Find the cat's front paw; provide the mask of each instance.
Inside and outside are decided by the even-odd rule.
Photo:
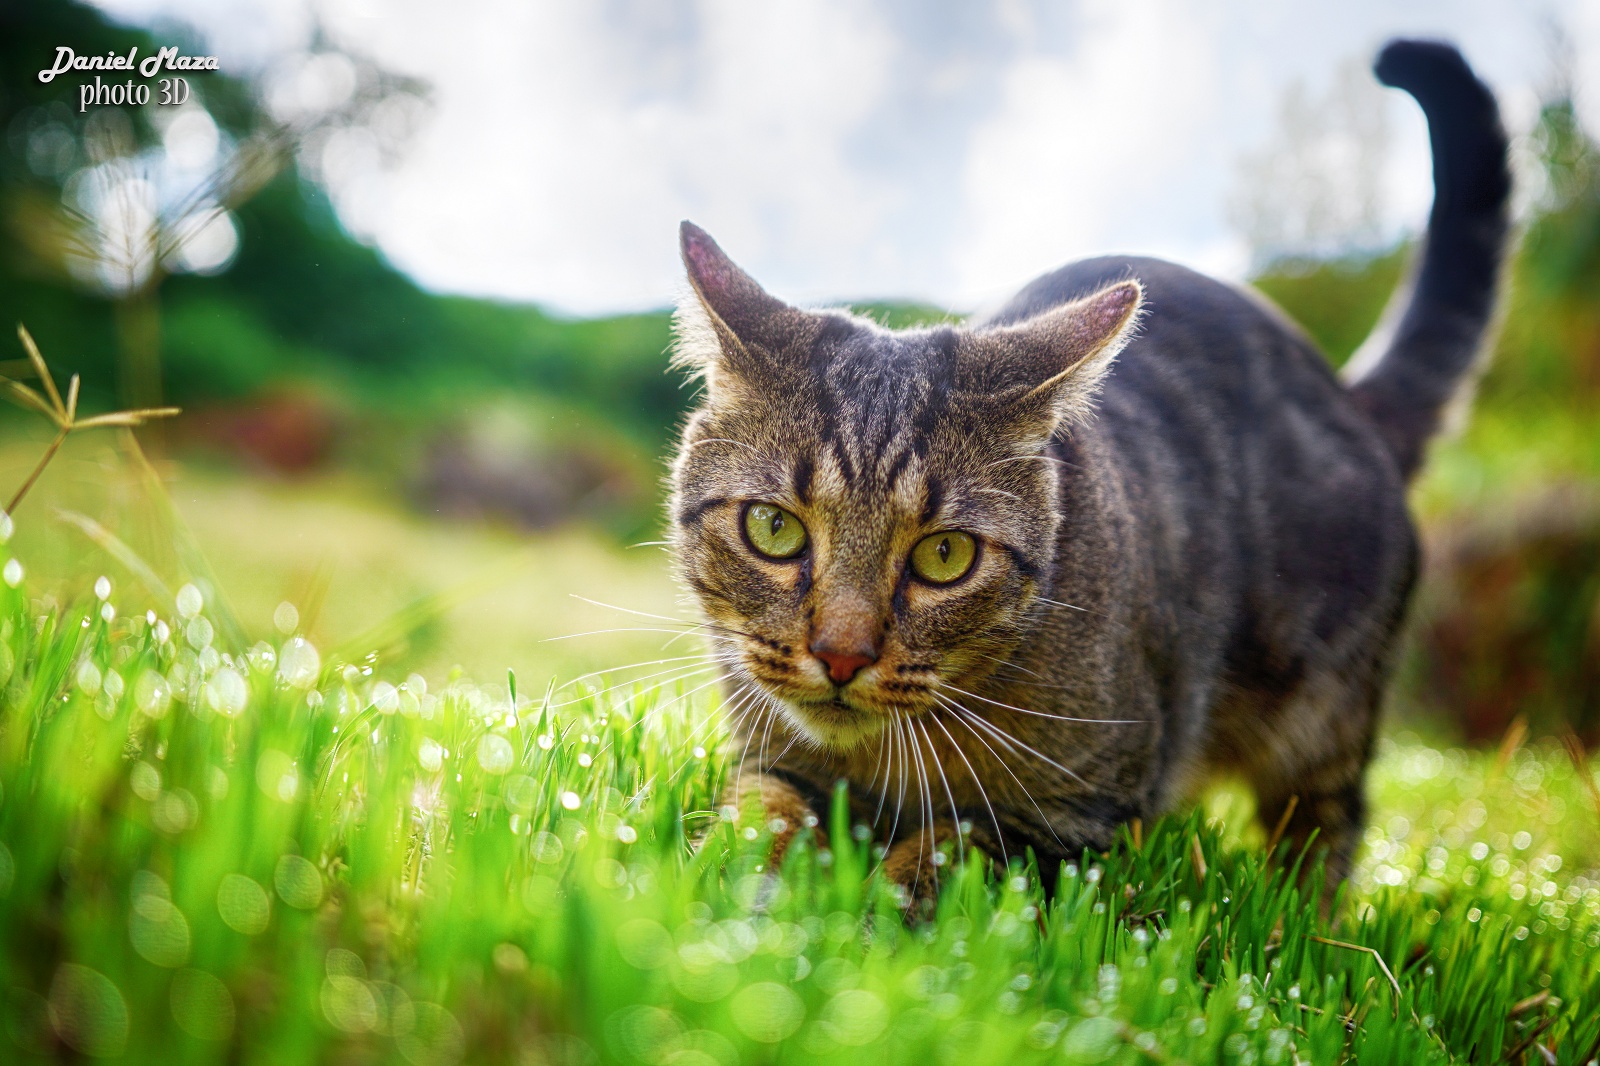
[[[819,824],[819,820],[802,793],[787,781],[767,774],[742,775],[731,787],[728,802],[733,805],[743,819],[760,818],[763,827],[771,833],[771,862],[774,867],[779,864],[796,837],[804,830],[810,829],[818,847],[827,847],[826,835]]]
[[[882,875],[900,890],[902,906],[908,921],[918,922],[929,920],[934,916],[942,877],[959,854],[960,842],[958,830],[953,825],[936,824],[932,829],[893,843],[883,858]]]

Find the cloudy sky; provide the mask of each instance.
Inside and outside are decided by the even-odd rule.
[[[431,103],[396,161],[346,141],[328,148],[326,172],[345,222],[423,284],[444,291],[530,300],[579,314],[662,306],[679,290],[675,224],[686,216],[705,226],[774,292],[799,301],[912,296],[970,309],[1073,257],[1117,251],[1162,255],[1225,275],[1240,276],[1251,257],[1235,211],[1248,163],[1281,142],[1285,99],[1296,91],[1315,106],[1394,34],[1451,37],[1498,91],[1512,129],[1526,129],[1557,67],[1573,74],[1587,123],[1600,125],[1600,0],[1418,0],[1288,4],[1239,0],[1004,0],[988,5],[947,0],[597,0],[585,4],[550,0],[98,0],[116,18],[150,25],[177,18],[198,28],[225,69],[291,79],[316,33],[431,85]],[[1386,134],[1365,240],[1391,238],[1421,222],[1429,198],[1425,126],[1401,93],[1350,94]],[[1336,122],[1322,158],[1329,173],[1341,166]]]

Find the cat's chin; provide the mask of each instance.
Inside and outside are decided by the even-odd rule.
[[[839,697],[830,700],[806,701],[782,699],[788,722],[818,747],[841,752],[853,750],[870,741],[876,740],[888,723],[888,719],[883,712],[852,706]]]

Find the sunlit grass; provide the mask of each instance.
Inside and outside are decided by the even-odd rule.
[[[18,517],[13,549],[27,564],[34,593],[65,600],[102,572],[113,578],[125,609],[162,607],[132,573],[60,516],[62,511],[88,515],[118,535],[175,589],[179,574],[210,573],[210,586],[250,639],[275,635],[274,614],[281,601],[294,602],[310,637],[326,648],[351,644],[420,602],[429,608],[418,613],[403,650],[408,668],[441,679],[458,666],[471,677],[501,676],[514,663],[527,686],[540,689],[551,676],[567,677],[658,655],[663,636],[638,632],[639,620],[575,597],[657,614],[676,613],[676,591],[658,546],[628,547],[580,526],[535,533],[497,525],[420,514],[391,488],[347,469],[285,479],[184,459],[160,460],[161,485],[142,485],[121,442],[110,435],[71,440],[32,491]],[[15,431],[0,439],[0,485],[20,483],[48,440]],[[572,634],[621,629],[582,639]]]
[[[778,1062],[1497,1062],[1550,1052],[1557,1063],[1586,1063],[1600,1037],[1600,846],[1591,791],[1558,747],[1499,755],[1435,750],[1410,737],[1385,742],[1374,767],[1372,830],[1352,891],[1330,923],[1275,865],[1197,811],[1069,865],[1053,903],[1024,868],[957,867],[933,923],[908,930],[846,825],[834,825],[834,851],[799,848],[776,877],[764,864],[766,827],[717,805],[727,765],[711,703],[678,687],[599,694],[419,676],[400,662],[339,661],[293,630],[244,648],[229,647],[197,587],[184,587],[167,613],[122,613],[122,591],[107,580],[64,609],[31,601],[20,562],[0,569],[0,983],[7,1062],[93,1055],[132,1061],[720,1064]]]

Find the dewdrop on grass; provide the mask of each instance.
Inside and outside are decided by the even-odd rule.
[[[190,645],[198,651],[210,647],[214,639],[215,633],[212,624],[206,619],[202,617],[195,617],[185,626],[185,638]]]
[[[146,669],[140,676],[134,686],[134,702],[142,714],[153,719],[159,719],[165,716],[170,706],[172,695],[171,688],[166,678],[154,670]]]
[[[540,794],[540,787],[534,779],[525,775],[514,775],[506,779],[502,787],[502,796],[507,806],[513,811],[523,815],[530,815],[537,805]]]
[[[197,616],[204,607],[204,597],[200,590],[191,583],[183,586],[176,595],[176,605],[178,614],[185,619],[191,619]]]
[[[159,770],[148,762],[141,761],[134,764],[129,775],[130,788],[139,798],[152,802],[160,797],[162,789],[162,778]]]
[[[323,891],[321,875],[316,866],[301,855],[286,854],[280,858],[274,873],[274,885],[280,898],[290,906],[303,910],[312,910],[320,904]]]
[[[293,759],[285,753],[274,749],[266,749],[257,761],[256,774],[257,785],[265,796],[285,802],[292,802],[299,792],[300,778],[298,769]]]
[[[79,666],[75,675],[75,685],[86,695],[92,697],[100,694],[102,683],[102,674],[92,660],[85,659]]]
[[[500,775],[508,771],[514,763],[515,755],[511,743],[502,735],[490,733],[482,737],[477,747],[477,759],[480,765],[488,774]]]
[[[302,637],[293,637],[285,642],[278,656],[278,675],[285,683],[296,688],[308,688],[316,682],[321,670],[320,655],[315,647]]]
[[[8,586],[15,588],[19,586],[25,575],[24,567],[17,559],[11,558],[0,571],[0,575]]]
[[[286,636],[292,635],[299,627],[299,613],[294,604],[284,601],[279,604],[275,610],[273,616],[274,625],[280,633]]]
[[[261,674],[269,674],[273,672],[277,663],[277,654],[275,649],[264,641],[258,642],[249,649],[245,657],[252,671]]]
[[[385,681],[381,681],[373,686],[371,697],[372,704],[381,714],[392,715],[400,711],[400,694],[394,685]]]
[[[248,686],[243,677],[231,667],[222,667],[212,675],[205,688],[206,703],[218,713],[233,719],[243,712],[248,702],[249,692]]]

